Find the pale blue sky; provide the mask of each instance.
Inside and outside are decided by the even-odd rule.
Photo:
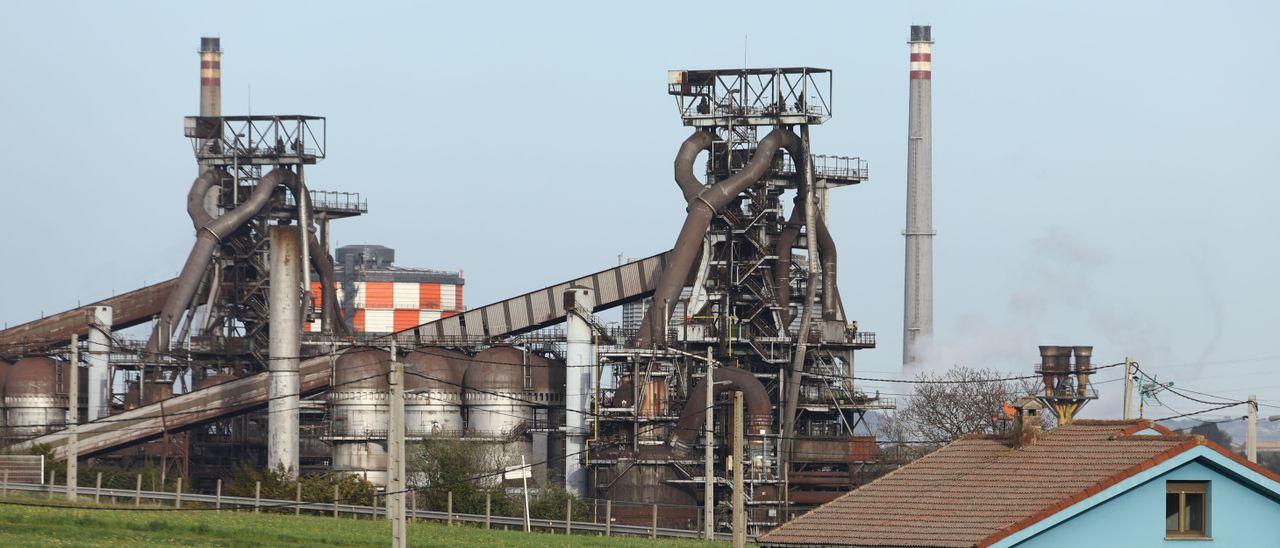
[[[371,203],[368,217],[335,224],[335,241],[395,246],[400,264],[467,270],[467,302],[473,306],[611,265],[619,254],[644,257],[672,243],[684,211],[670,171],[673,154],[686,133],[663,86],[666,69],[740,66],[745,51],[751,66],[810,65],[835,69],[835,118],[813,131],[816,153],[860,155],[871,162],[871,182],[832,193],[832,227],[841,251],[840,283],[851,316],[880,335],[881,349],[859,353],[861,371],[897,373],[900,353],[908,25],[934,24],[935,205],[938,354],[935,365],[959,363],[1029,372],[1037,344],[1095,344],[1100,363],[1132,354],[1150,369],[1189,388],[1280,402],[1280,352],[1273,343],[1279,303],[1275,182],[1277,11],[1272,2],[826,3],[501,3],[399,4],[222,2],[198,10],[193,3],[27,3],[8,6],[0,23],[0,178],[7,206],[0,218],[5,267],[0,272],[0,322],[15,323],[175,275],[193,239],[183,202],[195,170],[181,120],[197,110],[198,37],[222,36],[224,113],[245,112],[251,86],[254,113],[306,113],[329,117],[329,159],[307,172],[312,188],[361,192]],[[1111,382],[1094,412],[1117,412],[1117,382]]]

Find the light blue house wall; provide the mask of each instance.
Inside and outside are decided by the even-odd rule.
[[[1202,446],[1128,479],[999,542],[994,546],[1015,546],[1022,548],[1077,546],[1091,548],[1177,546],[1192,548],[1201,546],[1258,547],[1280,547],[1280,496],[1275,482]],[[1209,539],[1188,539],[1166,540],[1165,535],[1165,506],[1166,482],[1172,480],[1209,481],[1208,512]]]

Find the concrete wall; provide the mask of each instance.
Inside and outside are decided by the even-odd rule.
[[[1018,547],[1056,547],[1061,546],[1118,547],[1191,546],[1269,547],[1280,546],[1280,502],[1268,497],[1198,461],[1192,461],[1156,477],[1118,496],[1019,543]],[[1209,540],[1165,540],[1165,504],[1166,482],[1172,480],[1209,481],[1208,516]]]

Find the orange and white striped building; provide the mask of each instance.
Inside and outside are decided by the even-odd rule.
[[[389,333],[411,328],[421,324],[457,314],[465,310],[463,298],[463,272],[393,266],[394,250],[383,246],[369,245],[342,246],[336,250],[335,272],[337,281],[337,299],[356,333]],[[318,315],[320,283],[313,281],[312,292],[315,297],[313,303]],[[307,330],[312,332],[320,332],[320,322],[315,319]]]

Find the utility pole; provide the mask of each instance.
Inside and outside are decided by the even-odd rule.
[[[733,449],[733,495],[732,544],[733,548],[744,548],[746,539],[746,521],[743,464],[745,460],[743,438],[743,399],[741,391],[734,391]]]
[[[1133,389],[1134,363],[1131,357],[1126,357],[1124,364],[1125,368],[1124,379],[1124,386],[1123,401],[1124,405],[1123,412],[1123,420],[1132,420],[1132,407]]]
[[[404,388],[404,374],[403,365],[397,358],[396,338],[392,336],[390,348],[391,370],[389,375],[390,395],[390,412],[388,438],[388,491],[386,496],[387,516],[392,522],[392,548],[406,548],[405,499],[406,486],[404,456],[405,447]]]
[[[1248,411],[1247,420],[1248,426],[1246,442],[1246,452],[1247,458],[1250,462],[1257,463],[1257,415],[1258,405],[1256,395],[1250,395],[1247,400],[1248,406]]]
[[[79,338],[77,334],[72,334],[70,341],[71,356],[69,367],[69,393],[68,397],[69,417],[68,437],[66,450],[67,482],[67,500],[73,502],[77,500],[78,464],[78,430],[79,414],[78,410],[79,376],[79,352],[78,348]]]
[[[713,350],[709,345],[707,351],[707,368],[704,383],[706,387],[705,393],[706,411],[704,426],[705,457],[704,464],[704,538],[709,541],[713,539],[715,526],[714,519],[714,390],[713,375],[714,371]]]

